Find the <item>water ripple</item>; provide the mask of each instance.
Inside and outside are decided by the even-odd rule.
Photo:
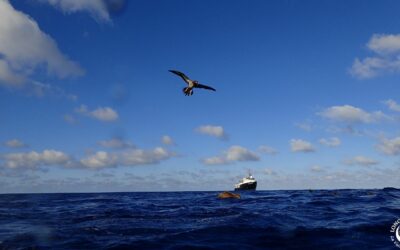
[[[392,223],[400,217],[400,190],[389,188],[381,190],[329,190],[301,191],[262,191],[242,193],[242,200],[220,200],[216,198],[218,192],[127,193],[71,194],[42,194],[0,195],[0,249],[147,249],[240,249],[303,249],[391,249],[395,246],[390,240],[389,230]]]

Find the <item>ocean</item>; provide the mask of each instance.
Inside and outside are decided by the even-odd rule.
[[[241,192],[242,199],[217,199],[218,192],[155,192],[56,194],[0,194],[0,249],[397,249],[390,237],[392,224],[400,218],[400,190],[392,188],[366,190],[318,190]]]

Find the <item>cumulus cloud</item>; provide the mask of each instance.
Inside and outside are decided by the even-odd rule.
[[[118,119],[118,115],[116,111],[109,107],[100,107],[94,110],[89,113],[92,117],[102,121],[114,121]]]
[[[400,112],[400,105],[398,103],[391,99],[384,101],[384,104],[386,104],[390,110],[398,112]]]
[[[109,107],[98,107],[97,109],[93,110],[88,110],[87,106],[82,104],[79,108],[75,109],[75,112],[101,121],[109,122],[116,121],[119,117],[118,113],[116,111]]]
[[[118,165],[123,166],[136,166],[141,165],[156,164],[175,156],[175,153],[167,151],[167,150],[161,147],[157,147],[152,150],[136,149],[131,149],[123,151],[124,152],[109,153],[101,151],[94,154],[80,161],[83,166],[94,169],[108,167],[113,167]]]
[[[174,156],[176,156],[176,154],[165,149],[161,147],[157,147],[152,150],[134,149],[126,151],[122,153],[121,154],[121,165],[131,166],[147,164],[155,164],[160,162],[160,161],[168,159]]]
[[[400,35],[394,35],[374,34],[368,43],[367,46],[370,50],[376,52],[377,54],[384,55],[396,53],[400,52]]]
[[[258,150],[262,153],[266,154],[273,155],[277,154],[278,152],[277,150],[267,145],[263,145],[259,146]]]
[[[325,146],[332,147],[336,147],[340,145],[341,144],[341,140],[339,138],[335,137],[330,137],[332,138],[321,138],[319,141],[319,143]]]
[[[161,147],[157,147],[152,150],[134,149],[130,149],[120,152],[113,152],[111,153],[103,151],[99,151],[80,160],[80,164],[84,167],[92,169],[98,169],[107,167],[126,166],[133,166],[153,164],[157,164],[174,156],[175,156],[175,153],[167,151],[167,150]]]
[[[93,18],[99,21],[109,22],[111,21],[109,12],[108,11],[106,3],[104,0],[39,0],[40,2],[47,3],[60,10],[65,13],[86,12],[90,13]]]
[[[315,149],[311,143],[307,141],[300,139],[292,139],[290,142],[291,151],[294,152],[314,152],[315,150]]]
[[[41,30],[35,20],[22,12],[15,10],[8,0],[1,0],[0,5],[0,84],[7,87],[22,88],[28,86],[32,87],[32,81],[28,78],[39,68],[45,68],[48,74],[62,78],[70,76],[78,76],[83,74],[84,72],[78,64],[72,61],[60,51],[55,41]]]
[[[222,165],[236,162],[253,161],[259,161],[260,157],[255,153],[245,148],[240,146],[234,145],[229,148],[229,149],[219,156],[211,157],[203,159],[202,162],[207,165]]]
[[[361,79],[366,79],[374,77],[387,72],[400,72],[400,35],[386,34],[374,34],[371,38],[367,45],[367,49],[376,54],[371,57],[367,57],[363,59],[356,58],[349,72],[354,76]]]
[[[98,151],[77,160],[63,152],[55,150],[45,150],[42,152],[38,152],[34,151],[25,153],[11,153],[2,155],[0,159],[0,167],[4,167],[10,169],[33,169],[41,167],[55,166],[59,166],[67,168],[77,168],[100,169],[109,167],[126,166],[135,166],[152,164],[156,164],[175,156],[176,154],[161,147],[157,147],[150,150],[131,148],[121,151],[114,152]]]
[[[380,111],[372,112],[367,112],[362,109],[349,105],[345,105],[341,106],[333,106],[326,109],[319,113],[317,113],[321,116],[334,121],[350,123],[372,123],[377,122],[383,120],[390,120],[391,118]]]
[[[362,79],[372,78],[378,75],[380,72],[386,70],[384,69],[389,69],[394,68],[391,62],[381,58],[372,57],[368,57],[362,60],[358,58],[355,59],[353,63],[352,67],[350,71],[351,74],[356,77]]]
[[[65,165],[69,163],[71,159],[68,155],[63,152],[54,150],[45,150],[41,152],[32,151],[25,153],[15,153],[5,154],[0,158],[4,160],[3,166],[14,169],[21,168],[35,168],[43,166],[54,165]]]
[[[21,141],[17,139],[12,139],[10,140],[9,140],[5,142],[5,146],[6,146],[10,148],[18,148],[27,147],[28,145]]]
[[[174,145],[175,143],[171,137],[167,135],[163,135],[165,136],[162,136],[161,140],[164,145]]]
[[[95,153],[80,160],[81,165],[88,168],[95,169],[103,168],[108,167],[115,167],[117,164],[117,160],[116,155],[103,151],[99,151]]]
[[[222,126],[204,125],[197,128],[196,129],[197,132],[211,136],[216,137],[220,139],[227,139],[228,137],[228,136],[225,132],[223,127]]]
[[[373,159],[365,157],[366,156],[356,156],[354,157],[346,160],[343,162],[347,165],[351,165],[368,166],[377,165],[379,162]]]
[[[133,148],[134,146],[133,144],[122,139],[123,138],[114,137],[114,138],[107,140],[103,140],[98,142],[97,144],[103,147],[110,148],[118,149],[129,148]]]
[[[383,153],[387,155],[400,155],[400,137],[394,137],[396,138],[389,139],[385,138],[381,139],[380,143],[377,145],[377,149]]]

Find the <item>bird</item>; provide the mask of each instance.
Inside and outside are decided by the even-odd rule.
[[[179,76],[187,83],[188,87],[183,88],[183,94],[184,92],[185,96],[189,96],[193,95],[193,88],[200,88],[216,91],[215,89],[209,86],[201,84],[197,81],[196,80],[192,80],[183,73],[179,71],[175,70],[169,70],[170,72],[175,74]]]

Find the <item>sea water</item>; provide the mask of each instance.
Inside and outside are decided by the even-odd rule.
[[[218,192],[151,192],[60,194],[0,194],[0,249],[232,249],[397,249],[391,239],[391,225],[400,218],[400,190],[388,188],[381,190],[318,190],[241,192],[242,199],[217,199]]]

